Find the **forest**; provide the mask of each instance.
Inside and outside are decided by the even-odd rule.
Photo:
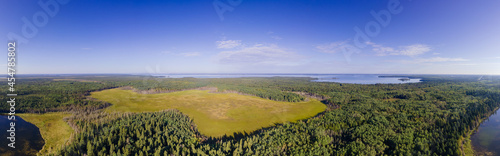
[[[74,115],[64,120],[76,131],[70,143],[52,155],[196,155],[460,155],[467,154],[465,148],[472,148],[464,145],[471,131],[477,127],[481,121],[500,106],[500,77],[491,77],[480,80],[472,76],[431,76],[427,75],[415,76],[424,79],[421,83],[398,84],[375,84],[371,85],[345,84],[326,82],[311,82],[312,78],[271,77],[267,78],[215,78],[211,79],[183,78],[161,78],[145,76],[115,75],[98,76],[87,75],[74,77],[64,77],[64,81],[56,81],[49,77],[24,77],[19,79],[17,83],[19,104],[16,111],[28,113],[69,112]],[[133,113],[108,113],[101,110],[112,104],[87,97],[91,92],[126,86],[138,91],[149,91],[153,93],[178,91],[203,87],[216,87],[218,92],[235,92],[277,101],[298,102],[314,97],[319,98],[327,106],[327,110],[314,117],[296,122],[279,123],[250,133],[235,133],[234,135],[214,138],[205,136],[199,133],[195,124],[188,116],[177,110],[159,110],[155,112]],[[2,104],[0,111],[7,112],[9,108]]]

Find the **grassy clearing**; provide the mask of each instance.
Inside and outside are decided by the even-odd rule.
[[[42,150],[39,151],[38,155],[43,155],[57,151],[60,147],[66,144],[69,140],[71,135],[74,131],[62,118],[72,115],[71,114],[63,113],[57,112],[59,113],[32,114],[15,114],[22,118],[26,121],[31,123],[38,127],[42,136],[45,141],[45,145],[43,146]]]
[[[214,137],[233,134],[235,132],[251,132],[261,128],[270,126],[276,123],[291,122],[311,117],[325,110],[326,106],[320,102],[313,99],[309,101],[293,103],[289,102],[279,102],[260,98],[252,96],[241,95],[234,93],[210,93],[206,90],[192,90],[168,93],[154,94],[139,94],[130,90],[114,89],[110,89],[91,93],[91,97],[114,104],[105,110],[111,112],[115,111],[122,112],[149,112],[158,111],[166,109],[177,109],[191,117],[196,124],[200,132],[205,135]]]

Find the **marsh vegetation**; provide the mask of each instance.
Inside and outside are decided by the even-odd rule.
[[[65,123],[75,131],[67,142],[58,142],[60,150],[54,151],[53,155],[162,155],[166,154],[207,155],[292,155],[296,154],[311,155],[452,155],[473,154],[469,133],[479,126],[480,122],[500,106],[500,80],[497,76],[479,80],[473,76],[422,76],[422,83],[365,85],[318,82],[311,82],[312,78],[285,78],[281,77],[261,78],[228,78],[212,79],[178,78],[162,79],[150,77],[120,75],[101,77],[84,76],[77,78],[93,82],[69,81],[54,81],[50,78],[28,78],[20,79],[19,87],[24,90],[19,96],[19,101],[25,100],[26,105],[20,105],[20,111],[34,113],[65,112],[71,115],[58,117],[58,123]],[[268,115],[265,121],[247,121],[259,126],[243,129],[256,131],[228,136],[219,136],[240,130],[236,128],[224,133],[217,123],[233,120],[242,121],[246,118],[259,118]],[[131,90],[116,89],[127,86],[142,91],[150,92],[155,94],[139,94]],[[190,90],[201,87],[215,87],[219,93],[212,93],[206,90]],[[296,110],[306,110],[313,107],[309,113],[297,114]],[[33,121],[43,133],[47,127]],[[6,107],[0,105],[1,111],[8,111]],[[213,134],[205,128],[215,129]],[[308,97],[318,97],[318,101]],[[213,124],[204,126],[203,122]]]
[[[233,135],[233,133],[249,133],[262,128],[271,126],[276,123],[294,122],[302,119],[306,119],[324,111],[327,107],[322,103],[314,99],[304,102],[281,102],[269,100],[247,95],[242,95],[235,93],[211,93],[207,90],[191,90],[167,93],[153,94],[141,94],[128,90],[118,88],[100,91],[96,92],[92,92],[90,97],[111,103],[112,105],[104,110],[108,112],[116,111],[123,112],[155,112],[161,110],[172,109],[176,109],[192,118],[198,129],[202,134],[213,137],[217,137],[225,135]]]

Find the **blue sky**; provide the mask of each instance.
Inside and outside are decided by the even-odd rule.
[[[0,1],[0,33],[5,44],[13,38],[18,42],[17,69],[20,74],[102,73],[306,73],[360,73],[383,74],[500,74],[500,1],[491,0],[477,1],[455,0],[410,0],[352,1],[342,0],[334,1],[318,0],[296,1],[285,0],[279,1],[251,0],[209,0],[199,1],[181,0],[159,1],[74,1],[38,0]],[[6,60],[7,56],[1,55],[0,59]]]

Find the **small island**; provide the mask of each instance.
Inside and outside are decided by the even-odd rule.
[[[408,78],[400,78],[397,80],[404,81],[402,82],[406,81],[410,81],[412,79]]]

